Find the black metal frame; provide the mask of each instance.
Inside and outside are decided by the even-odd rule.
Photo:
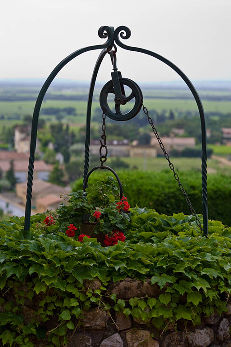
[[[206,237],[208,233],[208,216],[207,193],[207,162],[206,139],[206,131],[203,107],[198,94],[193,85],[188,78],[175,64],[158,54],[146,49],[126,45],[120,40],[130,38],[131,34],[130,29],[125,26],[120,26],[114,30],[114,27],[102,26],[98,31],[99,38],[107,38],[107,40],[104,44],[85,47],[74,52],[59,63],[47,78],[40,91],[36,101],[33,114],[31,135],[29,163],[28,168],[27,193],[26,200],[25,215],[24,236],[25,238],[29,236],[31,209],[34,162],[34,158],[36,146],[38,121],[41,106],[45,95],[50,85],[60,70],[72,60],[81,54],[86,52],[100,49],[102,50],[95,65],[90,85],[87,108],[86,129],[85,152],[84,181],[88,175],[89,163],[90,127],[91,117],[91,110],[94,88],[99,69],[104,58],[107,52],[111,50],[114,44],[116,44],[123,49],[141,53],[151,56],[161,61],[167,65],[177,73],[182,78],[189,88],[197,104],[201,122],[202,146],[202,193],[203,215],[203,232]]]

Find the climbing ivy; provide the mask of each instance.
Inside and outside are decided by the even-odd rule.
[[[93,238],[84,238],[82,243],[75,240],[59,231],[56,223],[48,226],[43,223],[45,216],[40,214],[32,216],[31,237],[28,241],[22,238],[23,218],[13,217],[0,222],[0,339],[3,345],[15,345],[29,347],[43,341],[49,346],[64,346],[81,324],[81,319],[86,311],[97,306],[109,312],[113,316],[114,312],[121,312],[138,320],[152,325],[159,330],[180,320],[199,324],[202,316],[209,316],[213,311],[221,312],[225,311],[231,290],[231,228],[224,227],[221,222],[209,221],[209,237],[204,239],[197,228],[194,217],[177,214],[171,216],[161,215],[153,210],[135,208],[130,210],[131,224],[126,236],[126,241],[110,247],[103,247]],[[148,281],[158,288],[158,294],[152,297],[121,299],[111,292],[111,283],[116,283],[127,278]],[[99,284],[96,288],[91,284],[96,279]]]

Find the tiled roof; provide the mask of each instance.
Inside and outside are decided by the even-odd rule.
[[[46,195],[41,198],[37,199],[36,203],[37,205],[41,205],[45,207],[49,207],[51,205],[61,202],[62,199],[58,195],[54,194],[50,194]]]
[[[28,170],[28,160],[15,160],[14,163],[14,171],[17,172],[27,172]],[[52,166],[47,164],[43,161],[35,161],[34,164],[34,170],[38,172],[41,171],[46,171],[44,172],[50,171],[52,170]],[[5,172],[10,169],[10,161],[9,159],[7,160],[0,160],[0,167],[4,173]]]
[[[44,181],[37,179],[36,178],[33,182],[33,186],[32,190],[33,194],[37,194],[45,196],[46,192],[49,192],[51,195],[51,191],[52,189],[52,194],[68,194],[70,191],[70,187],[63,187]],[[21,187],[26,194],[27,187],[27,183],[23,182],[24,183],[20,183],[16,184],[16,187]]]
[[[163,144],[170,145],[195,145],[195,138],[191,137],[162,137]],[[158,144],[158,142],[156,138],[152,138],[151,143],[152,145],[157,144]]]
[[[9,161],[12,160],[16,160],[14,161],[19,160],[28,160],[29,155],[24,153],[18,153],[15,151],[0,151],[0,161],[5,160]]]

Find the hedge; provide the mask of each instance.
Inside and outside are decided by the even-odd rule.
[[[209,238],[202,237],[196,227],[194,218],[181,214],[170,216],[160,215],[154,211],[143,208],[131,209],[131,224],[126,236],[126,241],[110,247],[103,247],[94,239],[85,238],[82,243],[60,232],[56,223],[48,226],[43,223],[44,215],[32,215],[31,239],[22,239],[23,218],[10,218],[0,223],[0,340],[3,345],[31,347],[36,346],[62,346],[66,345],[76,329],[80,328],[86,311],[93,308],[101,308],[113,315],[118,311],[154,327],[155,336],[161,335],[169,325],[175,329],[178,321],[183,322],[187,330],[187,323],[200,324],[201,320],[215,312],[225,312],[231,292],[231,228],[224,227],[221,222],[209,222]],[[112,285],[129,277],[142,281],[146,281],[159,288],[155,296],[150,295],[140,298],[121,299],[111,292]],[[84,282],[97,280],[100,284],[97,289]]]
[[[167,171],[158,172],[126,171],[118,171],[119,176],[124,188],[124,192],[128,199],[131,206],[145,206],[154,209],[159,213],[170,214],[181,212],[187,214],[191,213],[180,190],[171,172]],[[231,225],[231,215],[230,211],[231,205],[231,177],[219,174],[213,174],[208,176],[208,198],[209,218],[215,220],[220,220],[226,225]],[[194,207],[198,214],[202,213],[201,182],[201,174],[195,171],[191,172],[180,172],[180,178],[187,192]],[[103,173],[95,172],[89,177],[89,186],[94,184],[98,180],[103,178]],[[82,186],[82,178],[73,185],[73,190],[79,190]]]

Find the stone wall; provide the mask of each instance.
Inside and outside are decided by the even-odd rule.
[[[203,318],[200,326],[195,327],[191,325],[185,325],[185,321],[178,321],[176,325],[166,327],[163,331],[159,333],[150,325],[145,325],[138,321],[119,312],[107,312],[100,308],[94,308],[86,312],[77,331],[70,337],[68,347],[149,347],[208,347],[231,347],[231,304],[227,304],[227,312],[221,315],[215,314],[207,318]],[[154,296],[157,294],[158,288],[150,284],[150,281],[143,282],[136,280],[127,279],[118,283],[111,288],[111,293],[115,293],[119,298],[128,299],[132,297]]]
[[[86,313],[83,322],[83,326],[71,337],[68,347],[135,347],[192,347],[204,347],[208,346],[213,347],[231,347],[231,338],[230,334],[231,318],[231,313],[223,316],[218,316],[214,315],[207,319],[207,322],[200,326],[186,331],[182,330],[175,331],[164,333],[158,338],[152,338],[153,331],[152,328],[138,323],[121,313],[116,313],[114,318],[101,309],[93,309]]]

